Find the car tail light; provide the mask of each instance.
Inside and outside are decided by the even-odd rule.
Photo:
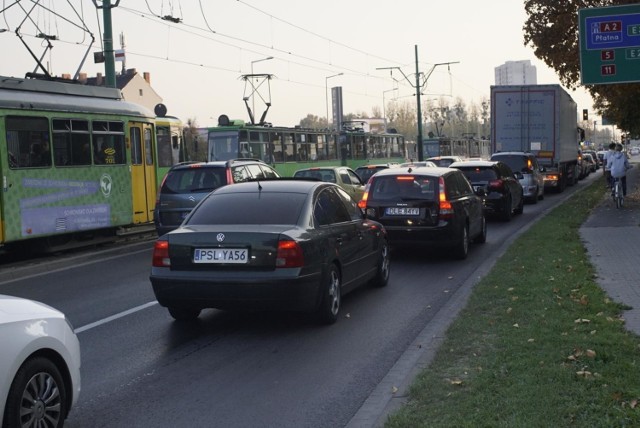
[[[358,203],[358,207],[363,210],[365,210],[366,209],[369,192],[371,185],[373,179],[370,179],[365,186],[364,191],[362,198]]]
[[[226,168],[226,182],[227,184],[232,183],[234,183],[233,177],[232,173],[231,168]]]
[[[304,264],[304,258],[302,249],[297,242],[290,240],[280,240],[278,244],[276,263],[276,268],[285,268],[302,267]]]
[[[454,213],[452,204],[447,200],[446,195],[446,190],[443,176],[441,177],[439,179],[439,217],[442,219],[447,219],[452,218]]]
[[[153,267],[170,267],[169,246],[168,241],[164,240],[159,240],[155,242],[153,251],[152,262]]]

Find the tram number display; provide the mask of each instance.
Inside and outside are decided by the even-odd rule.
[[[216,248],[214,249],[195,249],[193,260],[194,263],[231,263],[242,264],[248,262],[248,249],[226,249]]]

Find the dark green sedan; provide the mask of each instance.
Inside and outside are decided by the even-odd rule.
[[[385,286],[389,279],[390,257],[385,228],[380,223],[365,219],[356,202],[336,184],[308,180],[280,179],[233,184],[214,190],[196,206],[179,228],[159,238],[155,244],[150,279],[158,302],[177,320],[196,319],[204,308],[301,311],[314,313],[319,321],[329,324],[337,320],[343,294],[363,285]]]

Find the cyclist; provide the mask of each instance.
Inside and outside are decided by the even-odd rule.
[[[621,152],[623,147],[621,144],[616,144],[615,148],[615,152],[607,159],[607,164],[610,168],[610,173],[612,178],[611,183],[613,187],[613,179],[620,179],[622,184],[623,196],[626,196],[627,190],[626,175],[626,171],[631,167],[628,162],[628,160],[625,153]]]
[[[603,159],[603,171],[606,183],[606,185],[608,188],[612,186],[610,168],[610,162],[609,160],[615,152],[616,143],[612,142],[609,145],[609,150],[604,154]]]

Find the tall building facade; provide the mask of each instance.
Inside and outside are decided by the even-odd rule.
[[[523,60],[521,61],[508,61],[502,65],[495,67],[495,85],[522,85],[537,84],[537,76],[536,67],[528,60]]]

